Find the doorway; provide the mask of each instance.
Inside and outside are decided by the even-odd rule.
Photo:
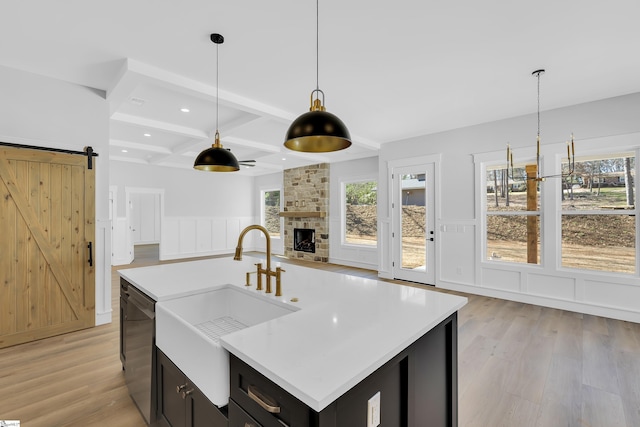
[[[126,202],[127,228],[127,249],[130,255],[130,261],[133,261],[136,251],[135,246],[144,245],[149,245],[156,248],[159,251],[161,240],[162,221],[164,216],[164,189],[144,188],[129,188],[125,188]]]
[[[435,163],[425,163],[414,165],[392,167],[392,269],[394,278],[426,284],[435,285]]]

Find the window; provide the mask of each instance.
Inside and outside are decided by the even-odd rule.
[[[540,208],[539,185],[535,180],[527,179],[527,173],[535,175],[535,165],[527,167],[515,167],[510,171],[498,166],[486,168],[486,197],[485,202],[486,236],[486,259],[490,261],[515,262],[521,263],[540,264]]]
[[[343,232],[343,242],[347,244],[373,246],[377,246],[377,181],[359,181],[353,182],[343,183],[343,201],[344,205],[342,226]]]
[[[623,153],[614,155],[606,155],[575,162],[574,174],[567,178],[563,179],[561,199],[562,211],[561,242],[562,258],[561,263],[563,267],[635,274],[636,258],[636,244],[635,169],[635,153]],[[567,170],[566,160],[563,165],[563,170]]]
[[[261,223],[267,230],[272,237],[279,238],[281,234],[281,219],[279,215],[280,209],[280,196],[281,192],[278,188],[277,190],[265,190],[261,192],[262,196],[262,202]]]

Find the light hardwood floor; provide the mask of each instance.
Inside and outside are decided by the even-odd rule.
[[[470,302],[459,312],[459,425],[489,427],[556,426],[604,427],[640,427],[640,325],[636,324],[502,300],[465,294]],[[92,426],[144,427],[145,423],[128,395],[119,359],[119,277],[115,267],[112,271],[112,292],[113,320],[111,324],[0,350],[0,419],[20,419],[23,427]],[[311,267],[366,277],[377,278],[374,271],[339,266],[295,262]],[[136,247],[136,259],[130,267],[157,264],[157,247]]]

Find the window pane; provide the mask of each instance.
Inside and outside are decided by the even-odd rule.
[[[487,246],[486,251],[488,260],[525,263],[540,264],[540,224],[538,215],[487,215]]]
[[[274,191],[264,191],[264,226],[272,237],[280,237],[280,218],[279,214],[280,208],[280,190]]]
[[[636,231],[635,226],[635,217],[631,215],[617,215],[596,214],[592,215],[562,215],[562,266],[565,267],[627,273],[635,273],[635,259],[636,255],[635,240]]]
[[[626,209],[635,206],[634,182],[635,176],[635,158],[631,155],[623,157],[575,162],[574,174],[567,178],[563,178],[562,210],[591,210]],[[568,172],[568,165],[565,159],[562,166],[564,172]]]
[[[533,202],[533,207],[528,208],[527,201],[527,181],[525,168],[513,168],[513,172],[509,172],[505,169],[487,169],[486,198],[487,211],[525,211],[529,210],[534,211],[539,209],[539,186],[536,185],[535,201]]]
[[[345,234],[345,243],[376,246],[377,244],[377,183],[374,181],[365,182],[349,183],[345,184],[345,222],[344,226]]]
[[[426,220],[425,191],[409,190],[403,191],[402,203],[401,232],[402,238],[401,242],[402,250],[402,256],[401,267],[405,269],[426,269]]]

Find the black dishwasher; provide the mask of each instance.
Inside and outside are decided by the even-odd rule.
[[[121,278],[121,356],[126,382],[130,395],[142,414],[147,424],[151,424],[155,418],[155,386],[152,382],[155,363],[155,301]]]

